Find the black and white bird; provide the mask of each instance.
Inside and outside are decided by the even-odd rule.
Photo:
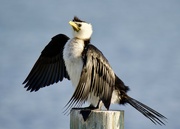
[[[115,74],[108,61],[105,57],[100,50],[90,43],[91,36],[93,32],[91,24],[74,17],[74,19],[68,23],[72,26],[73,38],[70,38],[63,34],[59,34],[53,37],[49,43],[44,49],[27,77],[23,83],[25,88],[30,91],[37,91],[41,88],[48,86],[59,81],[61,81],[65,78],[72,81],[72,85],[76,88],[71,98],[66,106],[69,110],[73,107],[81,107],[87,100],[90,104],[89,109],[96,109],[101,108],[102,104],[108,111],[111,103],[115,103],[120,104],[124,104],[128,103],[152,121],[153,123],[163,125],[161,124],[165,124],[166,117],[151,108],[127,95],[128,88],[119,77]]]

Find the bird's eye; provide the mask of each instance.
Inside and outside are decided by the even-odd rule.
[[[83,26],[81,24],[77,24],[79,28],[80,27]]]

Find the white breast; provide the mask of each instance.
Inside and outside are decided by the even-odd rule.
[[[66,69],[69,75],[72,82],[73,87],[74,85],[76,88],[79,82],[82,69],[83,65],[82,56],[81,58],[82,54],[82,53],[84,49],[84,41],[77,39],[74,38],[72,39],[67,43],[66,44],[64,48],[63,54],[64,62],[65,60]]]

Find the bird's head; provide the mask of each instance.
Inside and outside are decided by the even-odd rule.
[[[93,31],[92,29],[92,25],[91,24],[81,20],[75,16],[73,20],[68,23],[72,26],[73,34],[73,36],[80,39],[85,40],[86,40],[90,39]]]

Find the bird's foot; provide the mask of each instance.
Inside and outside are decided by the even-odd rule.
[[[81,114],[85,122],[87,120],[90,115],[92,110],[98,110],[99,109],[97,105],[97,107],[95,107],[92,105],[90,105],[90,106],[82,108],[74,108],[72,109],[76,109],[80,110],[80,114]]]
[[[71,109],[84,110],[94,110],[99,109],[97,105],[97,107],[95,107],[92,105],[91,105],[87,107],[77,108],[73,108]]]

